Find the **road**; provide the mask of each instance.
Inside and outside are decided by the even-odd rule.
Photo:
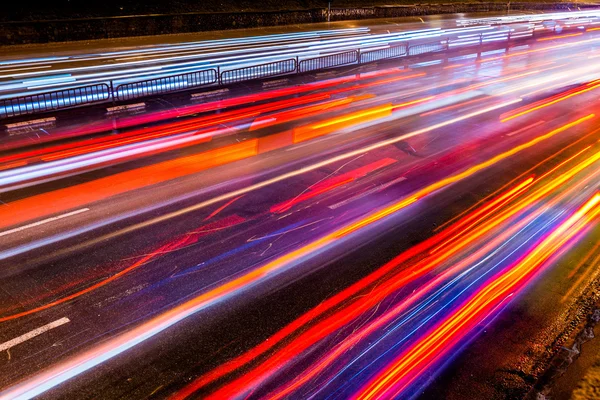
[[[539,332],[537,322],[557,320],[595,278],[597,223],[600,211],[597,97],[600,73],[597,30],[582,31],[478,49],[465,49],[305,77],[295,77],[213,95],[195,103],[158,107],[97,119],[71,120],[40,131],[14,132],[4,137],[0,166],[0,328],[0,398],[264,398],[410,398],[425,391],[488,398],[486,391],[473,391],[446,379],[455,359],[458,373],[468,381],[469,369],[489,373],[528,352],[534,364],[543,340],[522,341],[499,333],[506,325]],[[515,307],[532,300],[529,293],[556,284],[561,292],[533,310],[531,320],[515,317]],[[505,349],[464,361],[471,347],[489,343]],[[486,328],[497,335],[480,336]]]

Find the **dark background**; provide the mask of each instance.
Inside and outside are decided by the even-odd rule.
[[[37,0],[5,0],[2,5],[3,11],[0,15],[0,21],[26,21],[81,18],[149,14],[165,14],[203,12],[273,11],[278,10],[293,10],[315,8],[324,8],[328,6],[328,0],[174,0],[170,1],[160,0],[48,0],[44,2]],[[403,4],[464,2],[470,0],[429,0],[425,1],[413,0],[332,0],[331,7],[354,7],[399,4]]]

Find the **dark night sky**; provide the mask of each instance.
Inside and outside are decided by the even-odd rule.
[[[266,7],[270,9],[287,8],[302,8],[321,7],[327,4],[327,0],[215,0],[211,1],[203,0],[173,0],[169,1],[161,0],[103,0],[99,1],[87,0],[51,0],[43,2],[39,0],[22,0],[18,1],[8,1],[3,6],[10,13],[26,14],[31,13],[37,13],[43,10],[55,14],[64,13],[65,15],[77,13],[110,14],[118,14],[122,12],[129,15],[133,12],[164,12],[221,11],[248,9],[258,9]]]
[[[165,13],[202,12],[253,11],[258,11],[288,9],[301,9],[327,7],[328,0],[173,0],[167,1],[161,0],[48,0],[43,2],[39,0],[5,0],[3,7],[4,12],[0,13],[0,20],[33,20],[96,17],[141,14]],[[332,0],[332,6],[367,6],[380,4],[401,3],[415,4],[415,0]]]

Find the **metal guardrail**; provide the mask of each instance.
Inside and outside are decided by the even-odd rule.
[[[111,98],[111,92],[110,87],[106,84],[96,84],[87,86],[61,90],[46,93],[36,94],[7,99],[0,100],[0,118],[6,118],[30,114],[91,104],[106,101]]]
[[[300,61],[298,67],[298,71],[301,73],[311,71],[331,68],[344,65],[358,63],[359,57],[359,50],[354,50],[323,56],[307,59]]]
[[[296,72],[297,68],[297,59],[287,59],[279,61],[245,67],[231,70],[223,71],[220,76],[220,84],[226,84],[235,83],[245,81],[287,74]]]
[[[416,45],[412,45],[408,46],[407,53],[409,56],[440,51],[447,50],[448,48],[448,43],[438,42],[431,43],[425,43]]]
[[[219,79],[219,72],[215,69],[206,69],[201,71],[159,78],[136,82],[122,84],[117,86],[113,94],[116,100],[127,100],[154,95],[174,92],[217,83]]]
[[[359,61],[361,64],[371,62],[402,57],[407,55],[407,45],[403,44],[400,45],[396,45],[381,49],[360,52]]]

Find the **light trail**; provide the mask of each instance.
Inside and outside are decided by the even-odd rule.
[[[273,260],[173,308],[141,324],[127,332],[121,334],[28,380],[9,389],[0,395],[0,398],[32,398],[84,372],[154,336],[180,321],[218,302],[222,301],[282,272],[300,260],[318,252],[357,231],[367,227],[409,206],[415,202],[434,192],[473,175],[499,162],[539,143],[557,134],[593,118],[593,115],[588,115],[554,130],[475,166],[469,168],[465,171],[432,184],[393,204],[366,216],[357,221],[340,228],[310,243]],[[41,308],[2,317],[2,321],[18,318],[52,306],[52,303]],[[175,247],[189,244],[194,237],[184,236],[181,242],[176,242]],[[54,302],[63,302],[88,293],[88,288],[80,293]],[[120,276],[141,265],[139,261],[123,271]],[[106,281],[97,285],[103,285],[110,282]]]
[[[210,395],[210,399],[243,397],[285,368],[305,351],[378,305],[386,297],[454,257],[503,223],[515,218],[553,191],[600,160],[600,151],[548,183],[525,195],[523,191],[532,187],[534,179],[530,178],[501,194],[470,213],[469,215],[428,240],[401,254],[375,272],[314,308],[250,351],[197,379],[175,395],[173,399],[184,399],[198,390],[258,359],[275,347],[276,353],[270,353],[267,359],[255,364],[240,377]],[[465,269],[482,255],[493,251],[508,240],[539,216],[540,211],[509,227],[500,235],[492,239],[476,253],[465,258],[431,282],[424,285],[393,309],[387,311],[385,318],[367,324],[359,330],[355,330],[327,354],[323,355],[319,361],[309,366],[288,385],[275,390],[269,397],[278,398],[289,396],[302,386],[325,373],[325,369],[355,346],[378,330],[390,324],[393,319],[410,308],[429,291],[444,281],[446,276]],[[440,247],[446,245],[449,235],[457,245],[441,254],[437,254]],[[588,205],[582,208],[584,215],[590,207],[597,207],[600,195],[596,195]],[[418,260],[417,255],[425,252],[427,257],[405,267],[408,260]],[[371,285],[385,277],[384,281],[370,290]],[[539,177],[536,182],[542,182],[545,177]],[[369,295],[358,295],[365,290]],[[600,212],[597,208],[592,219]],[[554,249],[545,255],[553,254]],[[585,181],[578,186],[585,186]],[[541,212],[548,208],[542,207]]]
[[[512,296],[543,264],[551,256],[562,246],[594,220],[600,213],[600,194],[596,194],[570,217],[560,225],[525,257],[503,274],[496,277],[481,289],[447,319],[394,361],[357,393],[355,398],[362,400],[397,396],[431,363],[456,345],[457,337],[463,336],[496,309],[506,298]]]
[[[422,387],[425,376],[438,373],[445,358],[465,343],[531,281],[584,238],[600,216],[597,132],[592,100],[600,71],[585,63],[593,52],[581,51],[594,42],[580,39],[579,34],[554,36],[568,46],[541,51],[535,39],[522,42],[529,52],[516,59],[503,49],[483,52],[490,62],[461,61],[461,66],[444,70],[442,58],[413,65],[419,69],[391,68],[240,96],[188,106],[99,122],[63,131],[66,143],[1,156],[0,179],[15,179],[14,187],[30,181],[39,194],[19,197],[0,208],[0,223],[9,233],[27,231],[33,240],[7,234],[0,259],[32,254],[34,264],[49,268],[43,294],[27,288],[0,308],[0,325],[22,327],[49,315],[68,315],[71,321],[65,329],[81,325],[81,304],[95,304],[99,316],[108,314],[101,306],[114,299],[112,309],[135,310],[135,319],[128,320],[125,313],[94,334],[94,342],[73,341],[74,349],[60,359],[44,360],[36,371],[8,379],[0,398],[31,398],[51,390],[70,391],[64,383],[92,370],[144,351],[171,328],[204,311],[219,312],[222,304],[245,307],[245,296],[261,296],[263,289],[287,285],[300,274],[312,274],[339,253],[362,262],[358,251],[376,251],[385,246],[375,241],[398,221],[411,229],[413,222],[437,212],[437,204],[450,205],[440,227],[420,242],[401,243],[402,252],[383,256],[367,270],[361,264],[329,297],[316,299],[286,326],[276,325],[268,339],[246,347],[239,337],[240,350],[223,357],[207,371],[194,364],[185,374],[193,379],[156,392],[159,397],[178,387],[175,398],[298,397],[370,398],[411,395]],[[105,265],[54,268],[50,263],[114,245],[116,256]],[[70,177],[50,192],[38,183],[90,171],[134,160],[143,160],[81,183]],[[482,26],[455,32],[460,43],[502,39],[507,34]],[[27,263],[22,268],[10,267],[5,272],[8,283],[47,272]],[[570,274],[569,295],[578,289],[594,272],[577,263]],[[153,57],[150,51],[123,51],[118,62],[142,64]],[[486,193],[474,191],[465,212],[453,212],[464,203],[456,198],[466,186],[481,185]],[[165,46],[159,57],[178,62],[196,57]],[[515,167],[519,175],[508,183],[493,174]],[[336,39],[341,48],[365,33],[356,32]],[[89,210],[84,216],[62,220],[78,210]],[[308,36],[304,40],[318,46],[322,39]],[[152,226],[166,231],[146,237]],[[7,336],[15,338],[42,322]],[[424,37],[439,37],[440,30],[423,33]],[[238,47],[222,57],[237,57]],[[533,94],[535,102],[518,108]],[[104,130],[123,130],[111,137]],[[55,354],[51,346],[39,354]],[[553,54],[566,48],[571,54]],[[113,56],[97,54],[99,61]],[[584,258],[595,260],[593,250]],[[78,242],[61,242],[79,236]],[[30,340],[22,346],[38,346]]]

